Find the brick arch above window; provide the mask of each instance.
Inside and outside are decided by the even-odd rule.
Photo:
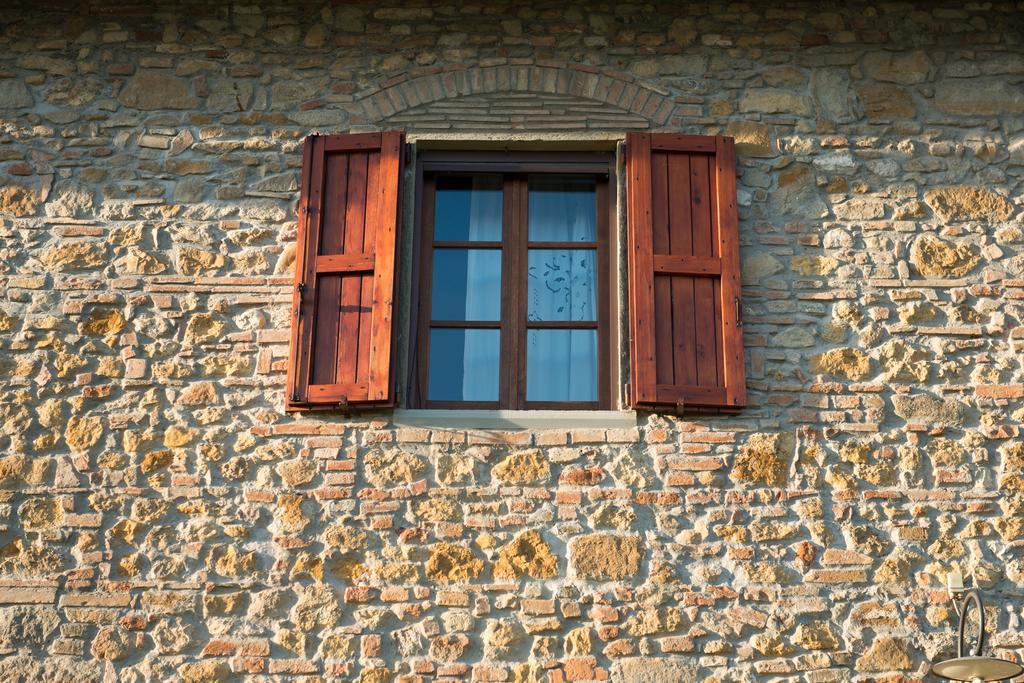
[[[506,92],[484,93],[434,101],[395,114],[384,121],[381,127],[399,129],[409,132],[472,132],[503,133],[522,131],[541,132],[588,131],[641,131],[651,128],[651,122],[641,115],[597,100],[566,94],[504,91]]]
[[[528,94],[536,101],[544,102],[546,95],[551,108],[558,110],[572,104],[584,107],[603,105],[607,113],[622,120],[617,129],[662,128],[670,126],[679,106],[689,106],[662,88],[638,80],[626,73],[602,71],[579,65],[538,64],[526,65],[502,65],[459,68],[445,67],[399,75],[384,81],[378,89],[363,93],[354,103],[352,124],[391,125],[413,113],[437,113],[440,102],[460,101],[464,104],[492,107]],[[587,128],[589,123],[601,121],[597,112],[588,112],[587,120],[578,128]],[[603,128],[616,128],[615,122],[611,121]],[[568,128],[577,127],[570,120]],[[532,124],[530,130],[540,129]],[[536,122],[542,124],[542,116]]]

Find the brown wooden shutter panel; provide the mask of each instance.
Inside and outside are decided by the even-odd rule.
[[[392,359],[393,300],[399,215],[403,135],[397,132],[307,137],[304,149],[291,340],[285,405],[290,409],[379,407],[393,404]]]
[[[740,277],[734,139],[721,137],[637,133],[627,135],[627,175],[631,380],[632,406],[650,408],[660,406],[720,408],[738,408],[746,405],[742,331],[740,318]]]

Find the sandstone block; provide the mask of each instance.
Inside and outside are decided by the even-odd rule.
[[[614,683],[694,683],[698,680],[697,667],[692,661],[684,659],[632,657],[617,660],[612,664],[611,679]]]
[[[285,533],[299,533],[310,523],[310,519],[302,509],[302,505],[305,499],[302,495],[283,494],[278,496],[277,504],[275,512],[275,519]]]
[[[569,543],[570,561],[577,576],[592,580],[617,581],[636,574],[639,570],[644,554],[643,544],[639,535],[622,536],[600,533],[574,537]]]
[[[932,426],[946,426],[951,427],[963,425],[966,415],[965,405],[954,399],[938,399],[925,394],[919,394],[914,396],[898,395],[891,398],[894,411],[898,416],[910,422],[920,423]]]
[[[780,486],[785,483],[788,466],[795,444],[794,435],[787,433],[758,433],[750,436],[741,448],[734,461],[731,476],[734,480],[766,484],[770,486]]]
[[[487,622],[482,635],[485,657],[489,659],[506,659],[513,651],[517,644],[523,640],[524,636],[523,628],[516,622],[510,619],[492,619]]]
[[[923,51],[904,52],[878,51],[867,54],[862,61],[862,68],[866,75],[875,80],[906,84],[914,84],[926,81],[931,67],[931,61]]]
[[[941,219],[947,222],[972,221],[1006,221],[1016,212],[1013,205],[1004,197],[987,188],[974,186],[954,186],[935,189],[926,191],[924,197],[926,202]]]
[[[116,309],[101,309],[97,308],[92,310],[88,318],[79,326],[79,333],[94,336],[106,336],[119,333],[124,327],[126,320],[120,310]]]
[[[837,218],[841,220],[855,221],[864,220],[876,220],[884,218],[885,212],[885,206],[880,200],[857,198],[833,206],[833,210]]]
[[[61,620],[56,609],[46,606],[35,606],[19,605],[0,609],[0,643],[10,647],[21,645],[38,647],[45,646],[60,624]]]
[[[906,119],[915,117],[917,113],[916,105],[906,90],[901,87],[893,85],[871,84],[860,82],[855,85],[855,89],[866,116],[872,122],[885,122],[897,119]]]
[[[5,215],[17,218],[34,214],[36,210],[37,198],[35,192],[24,186],[12,184],[0,188],[0,215]],[[0,88],[4,81],[0,79]]]
[[[173,109],[194,109],[199,105],[199,99],[189,93],[188,81],[176,76],[171,72],[158,69],[140,69],[126,82],[118,95],[118,100],[123,106],[144,110]]]
[[[757,285],[765,278],[778,273],[784,270],[784,266],[780,261],[770,254],[764,253],[757,253],[741,260],[741,271],[742,283],[745,285]]]
[[[90,652],[96,658],[109,661],[117,661],[125,658],[129,653],[129,645],[126,635],[120,629],[112,627],[104,627],[98,632],[91,645]]]
[[[814,345],[814,336],[803,327],[790,327],[773,336],[772,341],[773,346],[781,348],[806,348]]]
[[[146,453],[140,462],[139,468],[142,473],[146,474],[168,466],[174,461],[174,454],[168,450],[158,450]]]
[[[96,416],[81,417],[75,416],[69,419],[65,432],[65,440],[72,451],[79,452],[86,451],[99,440],[103,431],[101,418]]]
[[[771,137],[769,128],[766,124],[754,122],[732,122],[727,126],[724,134],[735,139],[736,154],[753,157],[769,157],[774,156],[771,143]]]
[[[227,663],[219,660],[215,661],[192,662],[181,665],[178,669],[178,673],[184,683],[226,683],[233,679],[233,675]]]
[[[1017,442],[1008,444],[999,449],[1002,456],[1002,467],[999,479],[999,486],[1002,491],[1019,493],[1024,491],[1024,443]]]
[[[30,529],[37,529],[54,528],[60,525],[64,518],[64,511],[58,499],[50,497],[32,497],[25,501],[19,509],[19,516],[23,525]]]
[[[190,247],[179,247],[176,256],[176,265],[179,272],[185,275],[195,275],[217,269],[223,266],[225,262],[224,255],[216,254]]]
[[[849,68],[816,68],[812,74],[811,81],[811,91],[820,116],[825,119],[840,120],[846,120],[853,117],[851,104],[852,92],[850,85]]]
[[[839,264],[837,260],[831,257],[821,256],[802,255],[791,257],[790,264],[791,269],[796,273],[802,276],[808,277],[817,276],[826,276],[835,270]]]
[[[218,574],[227,577],[236,578],[250,576],[258,569],[258,563],[256,553],[252,551],[243,553],[233,544],[228,544],[224,550],[219,553],[213,567]]]
[[[813,356],[810,360],[810,367],[812,372],[823,373],[856,381],[864,379],[870,375],[870,359],[864,352],[853,348],[838,348]]]
[[[295,458],[278,464],[275,469],[285,484],[292,487],[305,485],[311,482],[317,475],[318,469],[315,461],[308,458]]]
[[[106,246],[100,242],[82,241],[57,242],[45,249],[39,256],[40,262],[49,269],[67,272],[75,272],[100,268],[107,264],[107,255]]]
[[[19,78],[2,78],[0,81],[0,110],[7,110],[29,108],[33,106],[34,100],[28,88],[23,80]]]
[[[299,599],[291,613],[291,619],[297,628],[307,632],[320,628],[324,629],[334,627],[340,619],[342,614],[342,609],[334,592],[330,587],[323,584],[315,584],[296,589],[299,593]]]
[[[68,78],[63,78],[56,81],[53,86],[46,91],[46,100],[54,104],[70,107],[81,107],[94,101],[99,96],[103,89],[103,83],[98,79],[76,76]]]
[[[794,635],[793,642],[804,649],[820,650],[832,650],[838,648],[838,641],[828,621],[818,620],[799,625]]]
[[[796,116],[809,116],[812,112],[812,106],[810,98],[784,89],[766,87],[747,89],[740,98],[739,109],[743,112],[778,113]]]
[[[91,190],[83,186],[77,185],[62,185],[54,196],[48,199],[45,208],[46,216],[53,218],[71,218],[89,215],[93,209],[94,203],[93,194]]]
[[[872,643],[868,650],[856,660],[855,669],[861,672],[880,672],[904,670],[910,670],[913,665],[906,642],[899,638],[887,636],[878,636]]]
[[[115,261],[115,267],[118,273],[125,274],[144,275],[157,274],[165,271],[167,267],[160,258],[133,245],[128,246],[124,254]]]
[[[962,277],[972,270],[980,261],[980,257],[971,246],[964,244],[955,244],[929,234],[924,234],[911,245],[910,260],[921,275],[932,277]]]
[[[547,478],[550,473],[550,465],[541,450],[533,449],[513,453],[496,465],[492,471],[495,476],[505,482],[518,484],[535,482]]]
[[[673,632],[682,625],[684,618],[683,614],[678,608],[670,607],[668,608],[647,608],[640,610],[624,622],[623,629],[634,637],[642,637]]]
[[[183,343],[191,345],[218,341],[225,326],[223,322],[214,318],[208,314],[196,314],[191,317],[186,325],[183,338]]]
[[[516,579],[524,575],[538,579],[555,577],[558,573],[558,561],[538,531],[530,530],[520,534],[510,543],[499,551],[499,555],[493,570],[495,578]]]
[[[1010,115],[1024,113],[1024,90],[1005,78],[948,78],[938,81],[935,85],[934,103],[937,109],[944,112],[963,115],[992,116]]]
[[[449,635],[437,636],[431,640],[429,652],[431,658],[438,661],[447,662],[454,662],[459,660],[463,655],[469,646],[470,642],[468,637],[464,634],[447,634]]]
[[[811,220],[828,216],[829,210],[822,198],[809,166],[805,164],[795,164],[778,173],[778,189],[770,194],[770,199],[773,210],[782,215]]]
[[[392,486],[398,484],[407,484],[422,478],[427,469],[427,461],[419,456],[400,449],[374,449],[364,456],[365,473],[366,479],[376,486],[383,487]]]
[[[931,364],[929,354],[923,350],[912,346],[900,339],[891,339],[880,348],[879,363],[887,379],[904,382],[924,382],[927,378]]]
[[[337,634],[332,634],[323,639],[320,650],[321,656],[326,659],[348,660],[354,658],[357,653],[355,638],[353,636]]]
[[[176,425],[171,425],[165,430],[163,438],[163,444],[168,448],[179,448],[184,446],[191,442],[198,434],[197,430],[187,427]]]
[[[178,405],[193,406],[200,406],[209,405],[216,402],[217,398],[217,394],[213,383],[204,381],[191,383],[184,388],[178,396],[177,401]]]
[[[441,583],[466,582],[477,578],[483,569],[484,563],[467,548],[460,545],[448,543],[437,543],[432,548],[425,569],[428,579]]]

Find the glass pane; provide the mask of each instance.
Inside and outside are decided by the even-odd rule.
[[[436,248],[433,253],[432,288],[431,292],[432,300],[431,319],[436,320],[459,320],[492,321],[500,319],[501,297],[501,249]]]
[[[534,321],[596,321],[596,251],[589,249],[561,250],[541,249],[530,249],[528,256],[528,319]]]
[[[439,401],[498,401],[499,353],[500,331],[496,329],[466,329],[436,328],[430,330],[428,399]]]
[[[529,241],[596,241],[596,202],[595,193],[596,181],[593,177],[567,176],[546,174],[529,177],[528,215],[529,225]]]
[[[597,401],[597,330],[589,329],[529,329],[527,333],[527,401]]]
[[[502,237],[502,177],[494,175],[476,175],[472,176],[441,176],[436,179],[434,229],[435,241],[500,241]]]

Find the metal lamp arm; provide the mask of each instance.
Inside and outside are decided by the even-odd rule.
[[[983,604],[980,595],[977,590],[972,589],[965,594],[961,603],[959,626],[958,651],[958,657],[964,657],[963,650],[964,646],[965,630],[967,622],[969,603],[973,602],[976,606],[979,616],[979,632],[976,646],[974,649],[973,656],[980,657],[982,653],[985,636],[985,617]]]

